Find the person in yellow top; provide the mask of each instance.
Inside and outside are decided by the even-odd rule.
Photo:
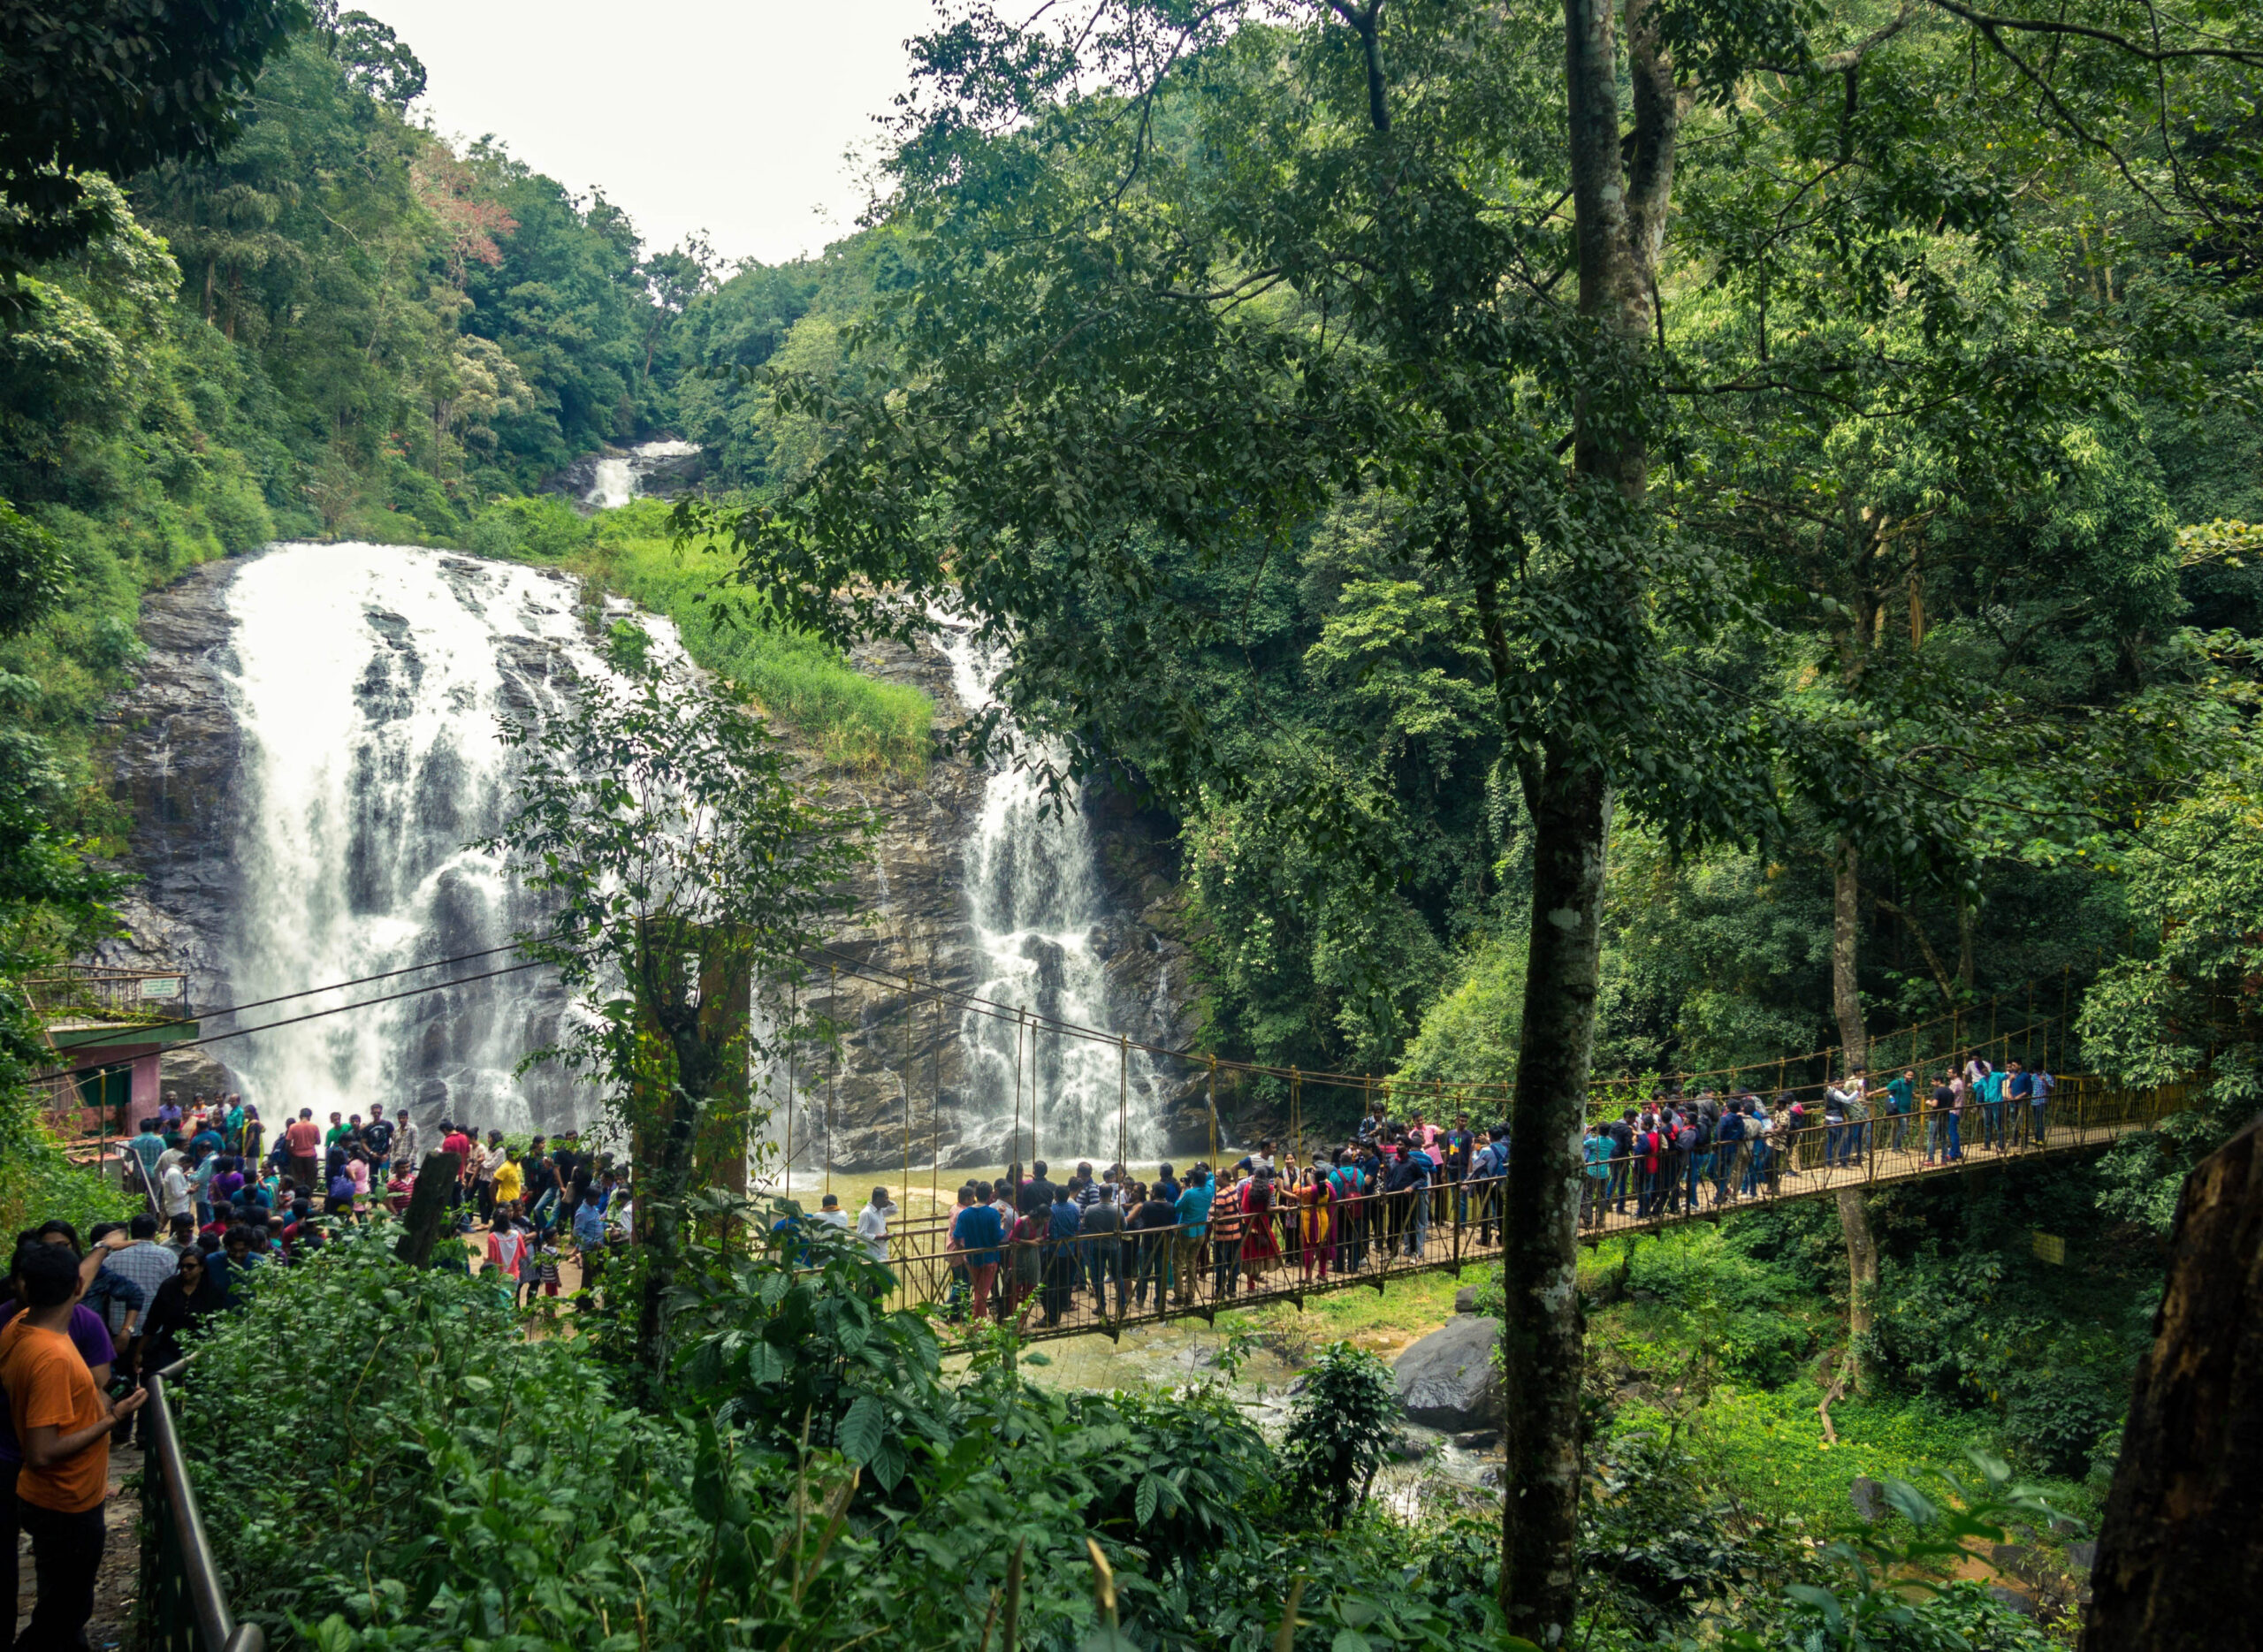
[[[498,1209],[507,1204],[515,1205],[521,1197],[522,1189],[522,1173],[516,1150],[507,1150],[504,1160],[494,1173],[494,1201]]]

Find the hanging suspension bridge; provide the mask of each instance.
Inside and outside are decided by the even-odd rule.
[[[830,948],[811,968],[824,970],[828,1011],[846,978],[889,990],[883,1009],[858,1028],[867,1046],[898,1050],[902,1104],[886,1160],[872,1151],[871,1130],[853,1169],[833,1162],[838,1131],[834,1070],[788,1073],[775,1191],[857,1186],[894,1170],[908,1191],[923,1180],[930,1214],[892,1222],[887,1248],[902,1300],[968,1319],[979,1288],[988,1313],[1014,1320],[1025,1338],[1048,1339],[1286,1301],[1497,1260],[1505,1182],[1444,1165],[1426,1189],[1314,1199],[1309,1175],[1348,1143],[1348,1115],[1506,1125],[1512,1085],[1352,1075],[1239,1062],[1150,1045],[875,968],[855,955]],[[2069,1053],[2069,988],[2062,979],[2057,1008],[2038,1005],[2037,983],[1868,1039],[1866,1070],[1912,1075],[1911,1112],[1891,1113],[1878,1078],[1853,1088],[1865,1099],[1844,1122],[1823,1119],[1825,1087],[1848,1084],[1846,1051],[1836,1046],[1724,1069],[1595,1080],[1588,1114],[1599,1121],[1673,1101],[1721,1109],[1742,1097],[1766,1115],[1766,1134],[1695,1152],[1622,1154],[1589,1168],[1580,1230],[1583,1243],[1718,1219],[1734,1211],[1966,1175],[1998,1165],[2098,1149],[2188,1106],[2186,1084],[2125,1090],[2082,1073],[2055,1077],[2045,1103],[1976,1094],[1949,1113],[1928,1106],[1932,1082],[1977,1060],[2046,1074]],[[950,1167],[935,1055],[945,1015],[987,1016],[1013,1027],[1011,1145],[1032,1166],[1047,1150],[1039,1053],[1045,1040],[1085,1039],[1113,1048],[1118,1065],[1117,1164],[1134,1180],[1156,1160],[1132,1161],[1130,1056],[1176,1063],[1207,1099],[1208,1145],[1177,1155],[1221,1171],[1232,1154],[1219,1119],[1218,1083],[1267,1079],[1285,1097],[1279,1179],[1263,1196],[1223,1176],[1211,1220],[1126,1232],[1041,1237],[1044,1216],[985,1261],[952,1241],[950,1199],[964,1169]],[[1088,1141],[1051,1146],[1061,1164],[1097,1158]],[[924,1108],[911,1083],[924,1047],[931,1077]],[[1018,1181],[1020,1163],[986,1174],[993,1181]]]
[[[1007,1242],[982,1279],[977,1257],[952,1242],[948,1216],[895,1224],[887,1243],[903,1304],[932,1304],[954,1321],[971,1316],[979,1283],[990,1316],[1014,1321],[1026,1341],[1121,1332],[1131,1326],[1227,1312],[1354,1288],[1384,1289],[1397,1277],[1482,1266],[1500,1257],[1501,1179],[1443,1177],[1427,1189],[1306,1203],[1288,1186],[1253,1209],[1229,1185],[1208,1223]],[[1584,1243],[1720,1219],[1739,1211],[1970,1175],[1997,1166],[2090,1151],[2154,1125],[2189,1104],[2185,1084],[2122,1091],[2087,1076],[2063,1079],[2045,1109],[2023,1103],[1975,1104],[1961,1121],[1978,1131],[1988,1110],[1999,1115],[1989,1142],[1950,1141],[1945,1121],[1911,1115],[1806,1128],[1698,1153],[1629,1155],[1604,1161],[1581,1219]]]

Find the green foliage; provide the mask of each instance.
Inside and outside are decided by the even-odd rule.
[[[2128,862],[2128,903],[2132,929],[2146,940],[2107,969],[2084,1001],[2081,1024],[2084,1045],[2101,1070],[2125,1085],[2160,1084],[2191,1077],[2200,1105],[2165,1122],[2156,1131],[2114,1146],[2106,1166],[2110,1189],[2101,1202],[2111,1214],[2166,1235],[2172,1225],[2178,1190],[2192,1165],[2246,1124],[2263,1103],[2263,1041],[2257,1038],[2256,997],[2263,972],[2263,944],[2254,917],[2263,908],[2263,801],[2258,801],[2256,766],[2252,763],[2206,778],[2191,796],[2150,819]]]
[[[1732,1497],[1705,1482],[1670,1436],[1629,1430],[1598,1450],[1589,1466],[1581,1504],[1580,1545],[1582,1572],[1582,1609],[1590,1628],[1618,1626],[1639,1644],[1670,1643],[1748,1594],[1781,1565],[1781,1557],[1769,1554],[1770,1534],[1764,1526],[1754,1542]]]
[[[0,180],[4,183],[9,208],[0,217],[0,314],[12,316],[26,308],[16,284],[28,268],[74,253],[90,239],[117,228],[116,197],[102,193],[100,173],[124,175],[171,157],[207,153],[229,140],[263,64],[309,15],[301,0],[220,0],[191,11],[150,0],[104,0],[57,13],[11,8],[0,26]]]
[[[1630,1244],[1625,1260],[1624,1288],[1643,1305],[1636,1321],[1702,1349],[1728,1379],[1776,1388],[1793,1379],[1802,1364],[1817,1351],[1827,1328],[1817,1322],[1817,1280],[1768,1254],[1772,1238],[1755,1223],[1743,1221],[1711,1230],[1678,1230],[1652,1242]]]
[[[711,1426],[622,1407],[606,1373],[565,1338],[527,1340],[499,1298],[481,1283],[448,1271],[413,1272],[392,1260],[382,1235],[353,1237],[261,1283],[249,1306],[209,1336],[186,1392],[187,1437],[200,1482],[242,1497],[241,1517],[212,1523],[219,1560],[238,1616],[267,1627],[271,1642],[323,1648],[609,1645],[636,1628],[682,1648],[744,1648],[749,1621],[838,1642],[881,1625],[911,1583],[931,1615],[955,1589],[873,1566],[873,1537],[843,1529],[850,1467],[827,1453],[796,1463],[748,1448]]]
[[[2033,1488],[2015,1483],[2004,1463],[1975,1452],[1976,1480],[1969,1483],[1944,1474],[1944,1495],[1929,1497],[1904,1480],[1886,1481],[1882,1496],[1896,1518],[1871,1526],[1847,1522],[1840,1536],[1821,1549],[1825,1576],[1787,1587],[1783,1626],[1773,1635],[1740,1629],[1726,1641],[1740,1652],[1762,1652],[1777,1645],[1809,1652],[1970,1652],[1975,1646],[2006,1652],[2039,1651],[2055,1642],[2015,1611],[1987,1599],[1977,1586],[1946,1581],[1954,1570],[1969,1561],[1973,1543],[2003,1544],[2014,1522],[2048,1523],[2054,1512]]]
[[[213,1530],[232,1605],[278,1644],[339,1648],[635,1646],[638,1625],[656,1643],[705,1648],[843,1644],[884,1630],[933,1644],[973,1647],[1017,1547],[1025,1554],[1019,1630],[1027,1645],[1071,1644],[1094,1620],[1085,1544],[1097,1540],[1113,1567],[1124,1628],[1137,1644],[1192,1648],[1246,1644],[1246,1623],[1276,1621],[1292,1575],[1322,1558],[1328,1581],[1304,1596],[1320,1645],[1342,1628],[1441,1652],[1489,1615],[1468,1585],[1482,1548],[1409,1552],[1404,1537],[1363,1526],[1323,1557],[1306,1534],[1292,1547],[1251,1523],[1273,1462],[1261,1437],[1215,1391],[1138,1398],[1033,1389],[986,1356],[948,1402],[949,1427],[916,1451],[908,1476],[883,1500],[843,1455],[717,1420],[690,1393],[682,1414],[626,1406],[580,1338],[524,1337],[502,1299],[475,1278],[399,1265],[382,1229],[350,1237],[257,1283],[248,1306],[210,1333],[184,1392],[194,1473],[244,1507]],[[827,1265],[817,1295],[867,1283]]]
[[[674,1297],[675,1336],[685,1348],[681,1371],[695,1400],[715,1406],[719,1421],[743,1425],[781,1446],[802,1438],[861,1465],[882,1492],[895,1492],[919,1450],[948,1450],[962,1421],[956,1402],[941,1382],[941,1346],[923,1315],[880,1306],[893,1282],[884,1266],[872,1261],[859,1240],[811,1219],[789,1200],[755,1212],[766,1242],[752,1252],[716,1257],[692,1273]]]
[[[484,507],[472,521],[468,547],[480,554],[503,559],[530,558],[554,561],[588,546],[595,537],[595,526],[555,494],[499,499]]]
[[[598,520],[594,547],[570,565],[598,584],[674,621],[687,651],[700,666],[726,681],[791,729],[797,743],[813,750],[828,766],[888,773],[914,780],[924,775],[931,745],[933,705],[924,693],[907,684],[882,681],[857,672],[829,642],[789,629],[730,583],[728,566],[705,544],[679,544],[668,537],[661,521],[666,508],[655,501],[636,503]]]
[[[1292,1508],[1308,1510],[1324,1529],[1341,1528],[1364,1505],[1374,1478],[1395,1437],[1400,1417],[1396,1383],[1389,1367],[1379,1358],[1346,1342],[1337,1342],[1301,1374],[1292,1407],[1284,1460],[1290,1479],[1286,1494]]]
[[[545,924],[519,936],[523,955],[555,964],[580,1004],[557,1043],[528,1054],[525,1064],[554,1060],[589,1078],[636,1153],[637,1236],[645,1246],[636,1345],[649,1378],[659,1381],[671,1359],[667,1317],[684,1245],[697,1156],[742,1166],[754,1124],[747,1077],[817,1034],[811,1024],[775,1009],[758,1023],[750,1011],[758,980],[773,989],[805,974],[804,956],[844,900],[845,879],[865,859],[872,821],[861,809],[838,807],[797,783],[759,712],[651,654],[641,631],[616,628],[606,672],[583,677],[568,708],[503,727],[505,743],[522,754],[513,813],[486,848],[502,852],[513,873],[549,898]]]

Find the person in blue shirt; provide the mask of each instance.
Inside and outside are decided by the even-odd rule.
[[[1916,1110],[1916,1083],[1915,1069],[1905,1069],[1901,1075],[1891,1080],[1886,1086],[1889,1113],[1892,1118],[1888,1145],[1890,1151],[1901,1151],[1909,1127],[1909,1121]]]
[[[1172,1202],[1177,1214],[1178,1227],[1173,1237],[1176,1292],[1174,1300],[1181,1306],[1192,1303],[1194,1277],[1200,1266],[1210,1212],[1215,1191],[1206,1168],[1199,1165],[1190,1171],[1187,1183]]]
[[[1480,1227],[1479,1244],[1489,1244],[1502,1205],[1502,1179],[1505,1175],[1507,1157],[1506,1131],[1488,1129],[1484,1144],[1476,1151],[1471,1161],[1470,1176],[1476,1183],[1475,1195]]]
[[[166,1150],[165,1139],[159,1131],[158,1121],[153,1117],[141,1120],[139,1133],[130,1140],[128,1146],[134,1158],[141,1165],[146,1183],[152,1189],[156,1187],[157,1162]]]
[[[1081,1271],[1078,1242],[1082,1213],[1071,1185],[1065,1184],[1052,1189],[1052,1202],[1048,1207],[1048,1224],[1045,1257],[1042,1322],[1048,1326],[1057,1325],[1070,1305]]]
[[[1402,1207],[1406,1238],[1406,1254],[1420,1260],[1424,1254],[1429,1224],[1429,1194],[1435,1166],[1428,1153],[1411,1141],[1392,1171],[1389,1189],[1406,1201]]]
[[[2038,1062],[2032,1070],[2025,1074],[2028,1080],[2027,1096],[2030,1132],[2029,1138],[2034,1145],[2042,1146],[2046,1136],[2047,1108],[2056,1082],[2046,1063]]]
[[[1582,1168],[1581,1226],[1599,1225],[1604,1217],[1614,1145],[1604,1123],[1592,1123],[1582,1143]],[[1490,1228],[1482,1234],[1481,1242],[1490,1239]]]
[[[977,1185],[978,1202],[961,1210],[955,1220],[953,1230],[964,1257],[971,1288],[972,1314],[978,1321],[987,1316],[992,1290],[995,1284],[1000,1260],[1000,1248],[1005,1237],[1003,1218],[987,1196],[994,1191],[985,1185]]]

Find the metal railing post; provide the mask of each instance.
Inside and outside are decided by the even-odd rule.
[[[149,1374],[146,1382],[156,1469],[148,1482],[157,1490],[178,1551],[201,1652],[265,1652],[264,1632],[256,1625],[237,1625],[229,1610],[179,1441],[165,1389],[166,1380],[178,1374],[189,1362],[184,1360]]]

